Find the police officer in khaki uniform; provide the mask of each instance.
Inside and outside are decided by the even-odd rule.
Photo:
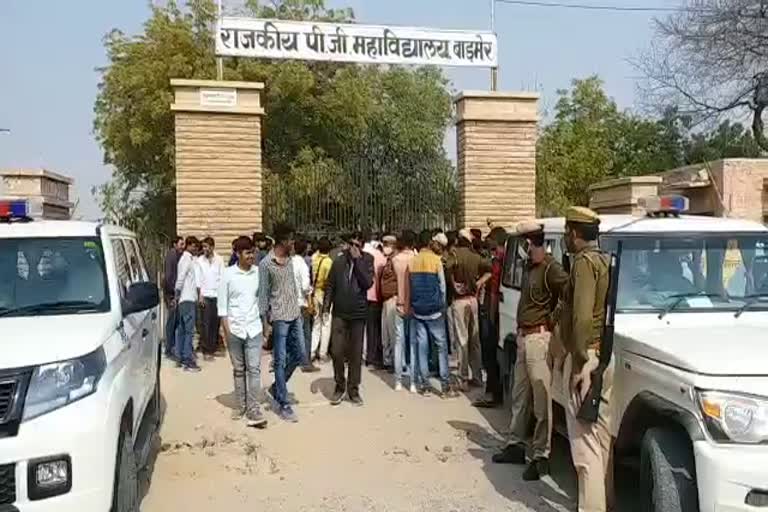
[[[552,334],[552,315],[568,276],[559,262],[547,253],[544,243],[544,233],[542,224],[531,221],[520,223],[517,227],[517,232],[522,238],[527,256],[527,268],[523,276],[520,300],[517,313],[518,334],[517,339],[517,355],[514,372],[514,381],[512,395],[512,414],[509,443],[503,451],[493,456],[494,463],[526,464],[526,453],[525,445],[532,412],[535,419],[535,427],[531,445],[533,458],[523,474],[524,481],[538,480],[541,476],[549,473],[549,457],[551,446],[552,416],[551,391],[552,376],[549,361],[549,347]]]
[[[591,373],[598,365],[602,330],[605,322],[605,303],[609,286],[609,257],[599,250],[597,243],[599,231],[599,217],[594,211],[583,207],[570,207],[566,213],[565,243],[571,260],[570,279],[563,293],[562,308],[559,317],[562,337],[567,353],[564,365],[563,381],[568,399],[566,417],[572,455],[578,478],[578,512],[607,512],[606,484],[611,446],[610,423],[610,410],[614,368],[612,359],[604,374],[602,396],[603,402],[599,409],[599,417],[596,423],[585,422],[577,418],[577,413],[591,385]]]

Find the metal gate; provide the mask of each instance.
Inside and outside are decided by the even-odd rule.
[[[277,222],[288,222],[301,233],[309,236],[336,235],[357,230],[374,233],[395,232],[406,229],[417,231],[427,228],[453,229],[456,225],[458,206],[455,169],[443,156],[426,158],[396,155],[385,149],[368,148],[365,152],[338,161],[326,160],[312,166],[291,169],[280,173],[265,171],[264,188],[264,226],[268,233]]]

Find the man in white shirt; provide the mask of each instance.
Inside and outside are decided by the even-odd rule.
[[[200,347],[204,355],[204,359],[208,361],[212,360],[218,347],[219,319],[217,308],[217,295],[225,265],[223,260],[215,251],[215,241],[210,237],[206,237],[202,242],[202,253],[197,260],[199,275],[199,301],[202,312],[202,328],[200,334]]]
[[[267,420],[260,411],[259,400],[261,368],[262,334],[263,330],[259,307],[259,268],[253,265],[255,261],[254,246],[250,238],[241,235],[233,245],[239,263],[225,269],[221,281],[218,296],[218,312],[227,338],[230,357],[233,368],[234,390],[237,403],[232,418],[239,421],[245,415],[249,426],[262,428],[266,426]]]
[[[179,323],[176,350],[177,364],[187,372],[197,372],[201,370],[196,362],[193,350],[193,343],[195,328],[196,305],[198,300],[198,289],[195,256],[199,242],[194,236],[190,236],[186,239],[184,252],[179,260],[175,292],[178,303]]]
[[[308,315],[309,296],[312,292],[311,274],[310,269],[304,258],[306,253],[307,245],[306,240],[300,239],[295,241],[294,246],[294,253],[291,258],[294,269],[294,274],[297,284],[297,290],[299,301],[301,308],[301,331],[304,336],[305,359],[302,369],[303,372],[316,372],[321,370],[311,362],[309,354],[311,340],[308,327],[312,317]]]

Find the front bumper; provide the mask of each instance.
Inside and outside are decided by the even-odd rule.
[[[768,446],[740,445],[719,445],[706,441],[696,441],[694,445],[699,499],[699,508],[701,512],[747,512],[768,511],[768,507],[759,507],[748,505],[746,501],[748,494],[753,491],[762,492],[768,491]]]
[[[11,505],[21,512],[40,512],[45,511],[68,512],[103,512],[110,509],[111,504],[116,446],[116,433],[107,428],[106,407],[100,392],[62,408],[21,424],[15,437],[0,438],[0,466],[15,465],[15,475],[16,501]],[[67,455],[71,458],[71,489],[65,494],[35,501],[29,499],[28,467],[31,460]]]

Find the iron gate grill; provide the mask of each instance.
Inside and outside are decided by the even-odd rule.
[[[405,229],[419,230],[427,228],[454,229],[457,221],[457,198],[455,170],[447,159],[401,157],[382,151],[368,151],[364,154],[353,156],[338,164],[323,162],[316,165],[292,169],[281,173],[264,171],[264,227],[268,233],[277,222],[288,222],[301,233],[312,236],[333,235],[359,230],[382,233],[387,231],[396,232]]]

